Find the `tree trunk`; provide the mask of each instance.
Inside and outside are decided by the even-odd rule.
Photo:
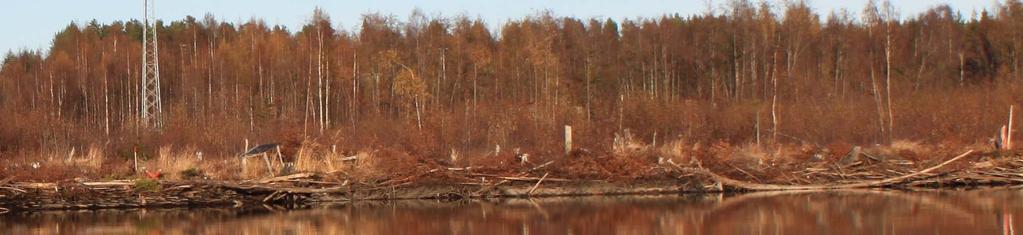
[[[325,126],[324,111],[324,105],[325,105],[323,93],[324,88],[323,83],[324,83],[323,78],[323,36],[320,28],[317,25],[317,37],[318,45],[316,58],[317,62],[317,104],[318,114],[317,118],[320,132],[322,132]]]
[[[879,125],[879,137],[883,140],[885,136],[884,106],[880,92],[878,83],[875,74],[874,63],[870,63],[870,75],[872,86],[872,90],[874,94],[875,102],[877,108]],[[870,57],[873,58],[873,56]]]
[[[353,131],[357,124],[356,120],[358,113],[358,101],[357,97],[358,93],[358,61],[357,52],[353,52],[353,56],[352,85],[352,95],[350,117],[351,122]]]
[[[773,54],[772,71],[771,75],[772,85],[772,101],[771,105],[772,125],[772,141],[777,142],[777,134],[779,131],[779,122],[777,108],[778,90],[777,67],[777,58],[778,52],[776,47]]]
[[[891,72],[892,68],[891,63],[892,52],[891,33],[890,26],[886,33],[886,91],[888,114],[888,141],[891,142],[894,137],[894,119],[891,95]]]
[[[104,130],[106,135],[109,136],[110,132],[110,123],[109,100],[108,77],[105,71],[104,72],[104,78],[103,82],[104,90]]]
[[[585,75],[586,73],[585,80],[585,89],[586,95],[585,93],[586,118],[588,122],[591,121],[591,111],[592,113],[591,106],[591,75],[592,77],[591,70],[590,59],[591,58],[587,57],[585,66],[586,70]]]

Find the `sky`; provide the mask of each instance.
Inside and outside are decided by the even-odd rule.
[[[479,17],[492,26],[547,10],[558,16],[611,18],[619,21],[626,18],[651,17],[677,13],[683,16],[707,12],[709,2],[717,10],[725,0],[489,0],[337,0],[333,1],[321,0],[156,0],[157,18],[168,21],[179,20],[189,15],[200,18],[210,12],[219,20],[236,23],[255,18],[262,19],[269,24],[287,26],[292,32],[309,19],[314,8],[320,7],[327,12],[335,25],[348,30],[356,29],[361,15],[368,13],[390,14],[404,20],[416,8],[430,16],[451,16],[464,15],[474,18]],[[72,22],[86,23],[94,19],[101,23],[142,18],[143,0],[4,0],[0,9],[0,28],[4,33],[0,34],[0,54],[25,49],[47,51],[54,35]],[[913,16],[939,4],[948,4],[968,18],[983,9],[991,9],[997,4],[996,0],[897,0],[893,2],[902,17]],[[867,0],[808,0],[809,4],[822,16],[836,9],[847,9],[857,14],[866,4]],[[777,0],[767,0],[778,5]]]

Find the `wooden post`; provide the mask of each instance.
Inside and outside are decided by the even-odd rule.
[[[653,134],[652,143],[651,147],[656,147],[657,145],[657,133],[656,130]]]
[[[290,170],[287,169],[287,165],[283,160],[283,156],[281,150],[280,145],[276,145],[276,155],[279,161],[281,169],[281,174],[284,175],[289,174]],[[294,159],[292,160],[297,161],[297,157],[296,155]]]
[[[275,177],[275,175],[273,172],[272,163],[270,162],[268,154],[265,152],[263,152],[262,155],[265,162],[267,166],[267,169],[270,175],[270,177]]]
[[[243,151],[242,149],[243,154],[241,158],[241,171],[242,177],[245,177],[247,172],[247,163],[246,161],[248,157],[248,156],[243,155],[249,150],[249,141],[246,137],[246,139],[244,139],[244,146]]]
[[[998,130],[998,131],[995,142],[997,150],[1002,150],[1006,149],[1005,147],[1007,132],[1007,127],[1006,125],[1002,125]]]
[[[572,148],[572,127],[568,125],[565,125],[564,130],[564,134],[565,154],[567,155],[571,152]]]
[[[1009,117],[1007,130],[1005,134],[1005,139],[1004,148],[1008,150],[1008,149],[1012,149],[1012,142],[1013,120],[1013,110],[1014,106],[1010,104]]]
[[[760,112],[759,107],[756,113],[755,126],[755,136],[756,144],[758,147],[761,146],[760,133],[761,135],[760,128]]]
[[[331,154],[329,155],[324,159],[330,171],[334,171],[335,169],[333,163],[333,158],[336,157],[337,152],[336,149],[336,145],[332,145],[331,148]],[[295,156],[294,161],[297,164],[299,160],[298,159],[299,156]]]
[[[276,155],[282,167],[284,166],[285,162],[283,160],[283,156],[280,149],[280,145],[276,146]]]
[[[133,151],[134,163],[134,172],[137,173],[139,172],[138,162],[138,158],[137,151]]]

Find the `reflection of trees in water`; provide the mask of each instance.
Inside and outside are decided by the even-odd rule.
[[[246,233],[299,234],[317,233],[338,234],[591,234],[924,234],[983,234],[1000,233],[1005,221],[1014,223],[1009,215],[1023,211],[1023,204],[1017,203],[1023,196],[1023,191],[1002,189],[963,191],[910,192],[866,190],[847,190],[823,192],[766,192],[732,195],[711,194],[672,196],[575,197],[531,199],[500,199],[465,202],[415,201],[369,202],[328,205],[313,210],[281,211],[220,209],[76,212],[46,212],[0,218],[0,230],[51,233],[129,232],[140,233],[150,230],[160,230],[162,234],[242,234]]]

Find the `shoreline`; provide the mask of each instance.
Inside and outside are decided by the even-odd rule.
[[[536,188],[537,182],[519,181],[508,183],[480,192],[482,185],[433,183],[413,184],[390,187],[374,187],[351,185],[340,187],[303,187],[291,185],[242,183],[226,181],[160,181],[161,189],[150,191],[139,191],[128,181],[52,184],[53,188],[28,188],[22,193],[11,194],[12,190],[0,193],[0,214],[25,212],[157,208],[240,208],[263,207],[278,209],[295,209],[318,205],[372,201],[433,200],[452,202],[474,199],[569,197],[634,195],[694,195],[714,193],[752,193],[756,191],[719,183],[703,184],[694,177],[690,180],[682,179],[643,180],[628,182],[616,182],[589,180],[581,181],[541,182],[542,186]],[[940,183],[913,184],[909,183],[870,187],[864,189],[907,190],[945,190],[992,186],[1006,186],[1023,185],[1020,180],[994,180],[961,179]],[[828,189],[783,190],[776,191],[840,191],[846,189],[832,188]]]
[[[847,189],[955,189],[979,186],[1023,185],[1023,160],[1016,157],[989,159],[985,160],[972,150],[944,161],[895,171],[886,167],[895,165],[887,162],[878,162],[852,172],[837,168],[833,170],[809,171],[803,175],[810,183],[794,180],[761,182],[747,172],[734,173],[718,168],[686,167],[670,162],[654,166],[650,170],[661,172],[646,177],[627,179],[613,179],[559,178],[546,169],[553,161],[513,173],[482,173],[471,167],[423,169],[410,175],[394,175],[389,179],[363,182],[348,178],[338,178],[330,173],[305,172],[275,177],[250,180],[157,180],[146,179],[93,182],[62,181],[55,183],[36,183],[0,181],[0,214],[11,212],[51,210],[93,210],[97,209],[235,207],[268,206],[288,208],[299,208],[310,205],[342,202],[423,199],[453,201],[487,198],[518,198],[572,196],[734,193],[765,191],[823,191]],[[826,180],[837,175],[847,180]],[[871,175],[858,178],[852,175]]]
[[[506,183],[496,187],[459,183],[433,183],[413,184],[390,187],[370,187],[351,184],[337,187],[306,187],[269,183],[243,183],[227,181],[158,181],[162,189],[139,192],[132,181],[49,184],[32,183],[21,185],[23,193],[8,189],[0,195],[0,208],[10,212],[150,208],[210,208],[264,206],[276,206],[291,208],[300,206],[341,202],[407,200],[436,200],[453,201],[484,198],[512,198],[613,195],[645,195],[713,192],[709,191],[698,191],[672,180],[657,180],[630,182],[587,181],[541,182],[543,187],[536,187],[536,182],[521,181]],[[480,191],[481,188],[491,188],[487,191]]]

